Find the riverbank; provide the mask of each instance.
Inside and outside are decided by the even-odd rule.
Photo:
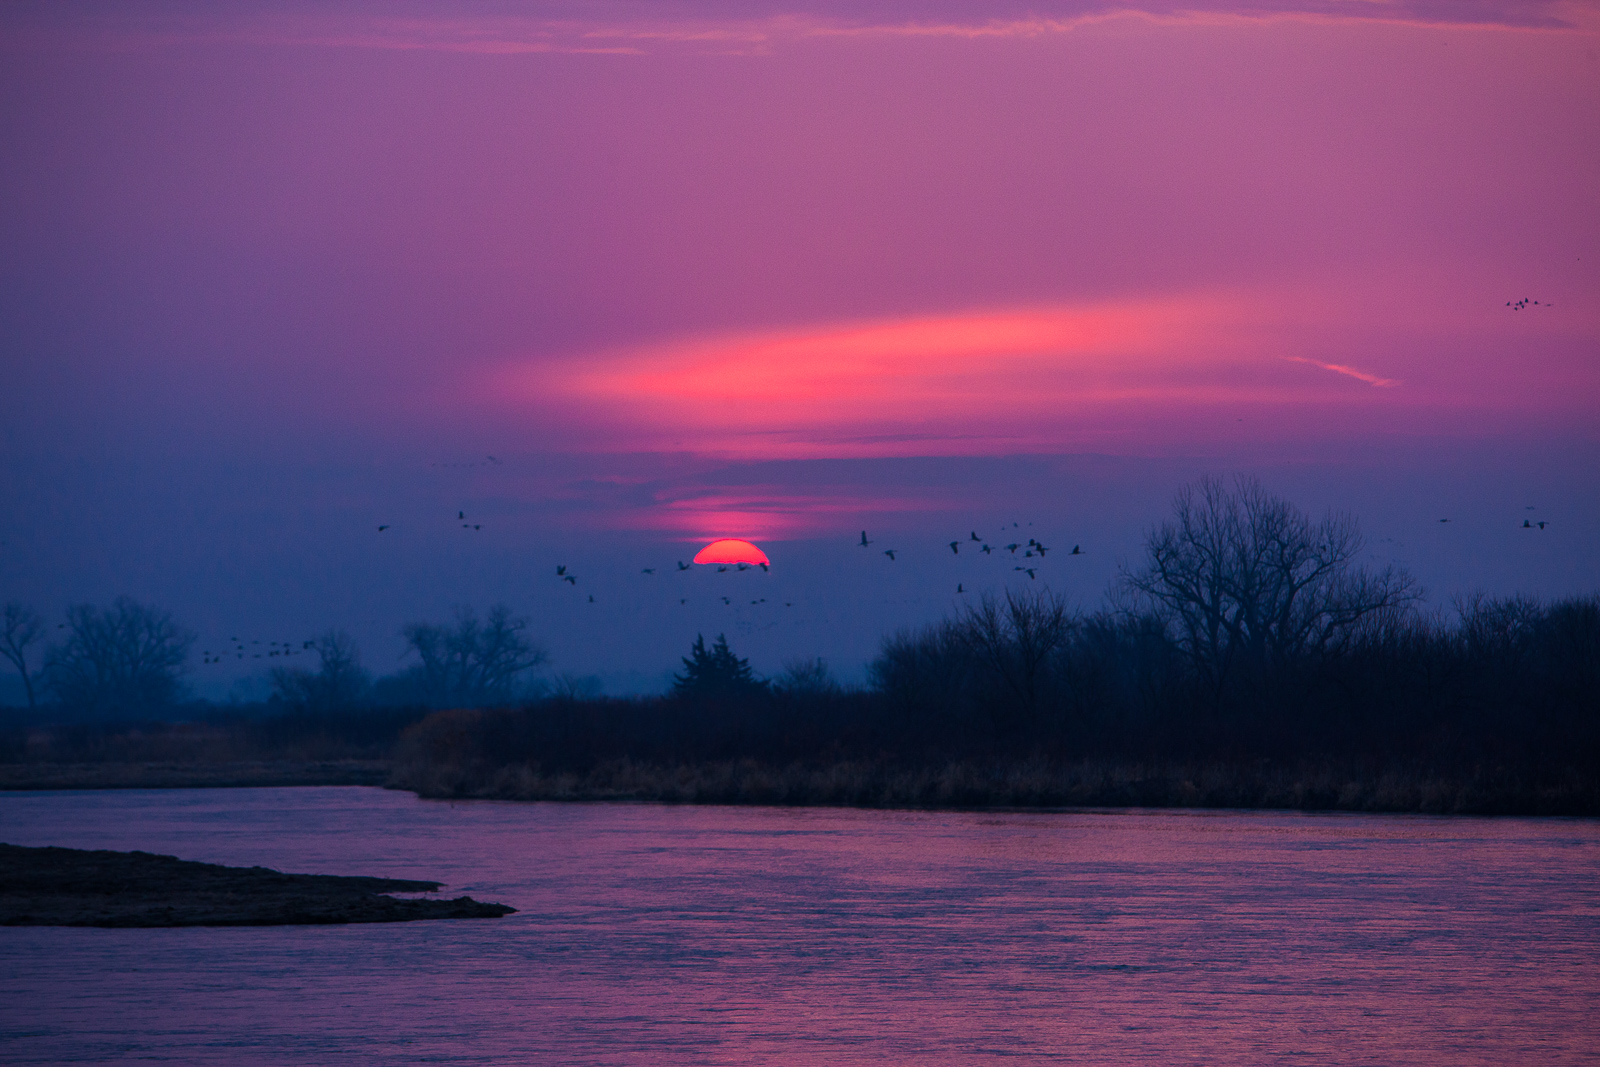
[[[516,911],[507,905],[478,902],[466,896],[454,899],[396,899],[386,893],[432,893],[442,887],[438,882],[384,878],[288,874],[260,867],[235,868],[140,852],[92,851],[54,847],[32,848],[0,843],[0,926],[182,927],[195,926],[313,925],[497,917]]]
[[[631,800],[672,803],[934,809],[1113,807],[1255,809],[1482,815],[1600,816],[1600,782],[1570,771],[1538,776],[1516,770],[1487,768],[1465,771],[1365,767],[1357,764],[1079,761],[955,762],[917,768],[864,761],[776,766],[752,760],[658,766],[621,759],[602,764],[585,773],[546,772],[532,765],[491,767],[401,760],[388,784],[426,798],[567,801]]]
[[[335,785],[383,785],[392,773],[391,761],[378,759],[348,760],[290,760],[199,762],[131,761],[0,764],[0,790],[118,789],[123,788],[199,788]]]

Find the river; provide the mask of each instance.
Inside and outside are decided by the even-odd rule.
[[[1600,1056],[1600,822],[1577,820],[1165,811],[982,813],[432,801],[367,787],[0,793],[0,841],[137,850],[292,871],[425,878],[521,910],[503,919],[327,927],[113,930],[0,928],[0,1062],[599,1064],[1467,1064],[1594,1063]]]

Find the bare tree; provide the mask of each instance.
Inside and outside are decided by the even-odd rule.
[[[8,602],[4,607],[3,628],[0,632],[0,654],[10,661],[21,677],[30,710],[36,706],[36,694],[33,682],[33,675],[28,663],[28,648],[41,639],[44,633],[44,624],[36,612],[17,602]]]
[[[976,605],[968,605],[956,619],[957,631],[980,664],[1004,683],[1021,702],[1024,712],[1031,718],[1037,710],[1041,680],[1051,656],[1068,640],[1078,623],[1062,597],[1044,589],[1032,593],[1007,591],[1003,603],[986,593]]]
[[[146,714],[162,711],[176,701],[181,691],[179,677],[194,637],[174,621],[170,614],[123,597],[103,611],[87,604],[70,607],[67,613],[69,632],[66,643],[52,647],[46,655],[45,674],[50,685],[64,703],[92,713],[116,711]]]
[[[790,659],[784,663],[782,672],[772,683],[775,691],[797,697],[834,696],[844,691],[822,657]]]
[[[335,711],[355,706],[366,693],[371,683],[370,674],[361,666],[358,646],[350,635],[342,631],[331,630],[310,642],[320,659],[320,669],[314,672],[303,669],[278,667],[271,672],[275,695],[285,702],[303,710],[322,712]]]
[[[1354,562],[1363,545],[1356,520],[1332,513],[1315,522],[1290,503],[1265,491],[1256,480],[1240,477],[1229,487],[1219,479],[1207,479],[1181,490],[1174,503],[1174,517],[1148,534],[1144,566],[1122,571],[1121,582],[1135,604],[1151,608],[1167,619],[1197,671],[1220,693],[1230,675],[1243,666],[1257,669],[1291,662],[1310,653],[1337,652],[1370,626],[1408,611],[1421,595],[1412,577],[1392,566],[1374,574]]]
[[[486,621],[481,623],[470,608],[457,609],[454,625],[410,624],[401,633],[421,661],[418,676],[426,698],[430,703],[470,705],[503,704],[511,700],[517,675],[547,661],[545,652],[524,635],[529,620],[513,615],[505,604],[493,606]]]

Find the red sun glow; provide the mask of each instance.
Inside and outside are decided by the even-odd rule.
[[[768,565],[770,561],[766,554],[758,547],[750,542],[740,539],[719,539],[705,546],[694,556],[693,561],[698,564],[732,564],[741,563],[761,565]]]

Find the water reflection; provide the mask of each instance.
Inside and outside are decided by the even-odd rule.
[[[0,794],[0,838],[19,843],[143,849],[214,862],[443,879],[448,890],[522,908],[504,920],[311,929],[110,931],[46,929],[0,930],[1,1060],[63,1062],[152,1055],[172,1062],[741,1063],[1206,1062],[1483,1063],[1588,1061],[1600,1050],[1594,959],[1600,958],[1600,828],[1594,822],[1174,812],[997,814],[424,802],[405,794],[347,789]]]

